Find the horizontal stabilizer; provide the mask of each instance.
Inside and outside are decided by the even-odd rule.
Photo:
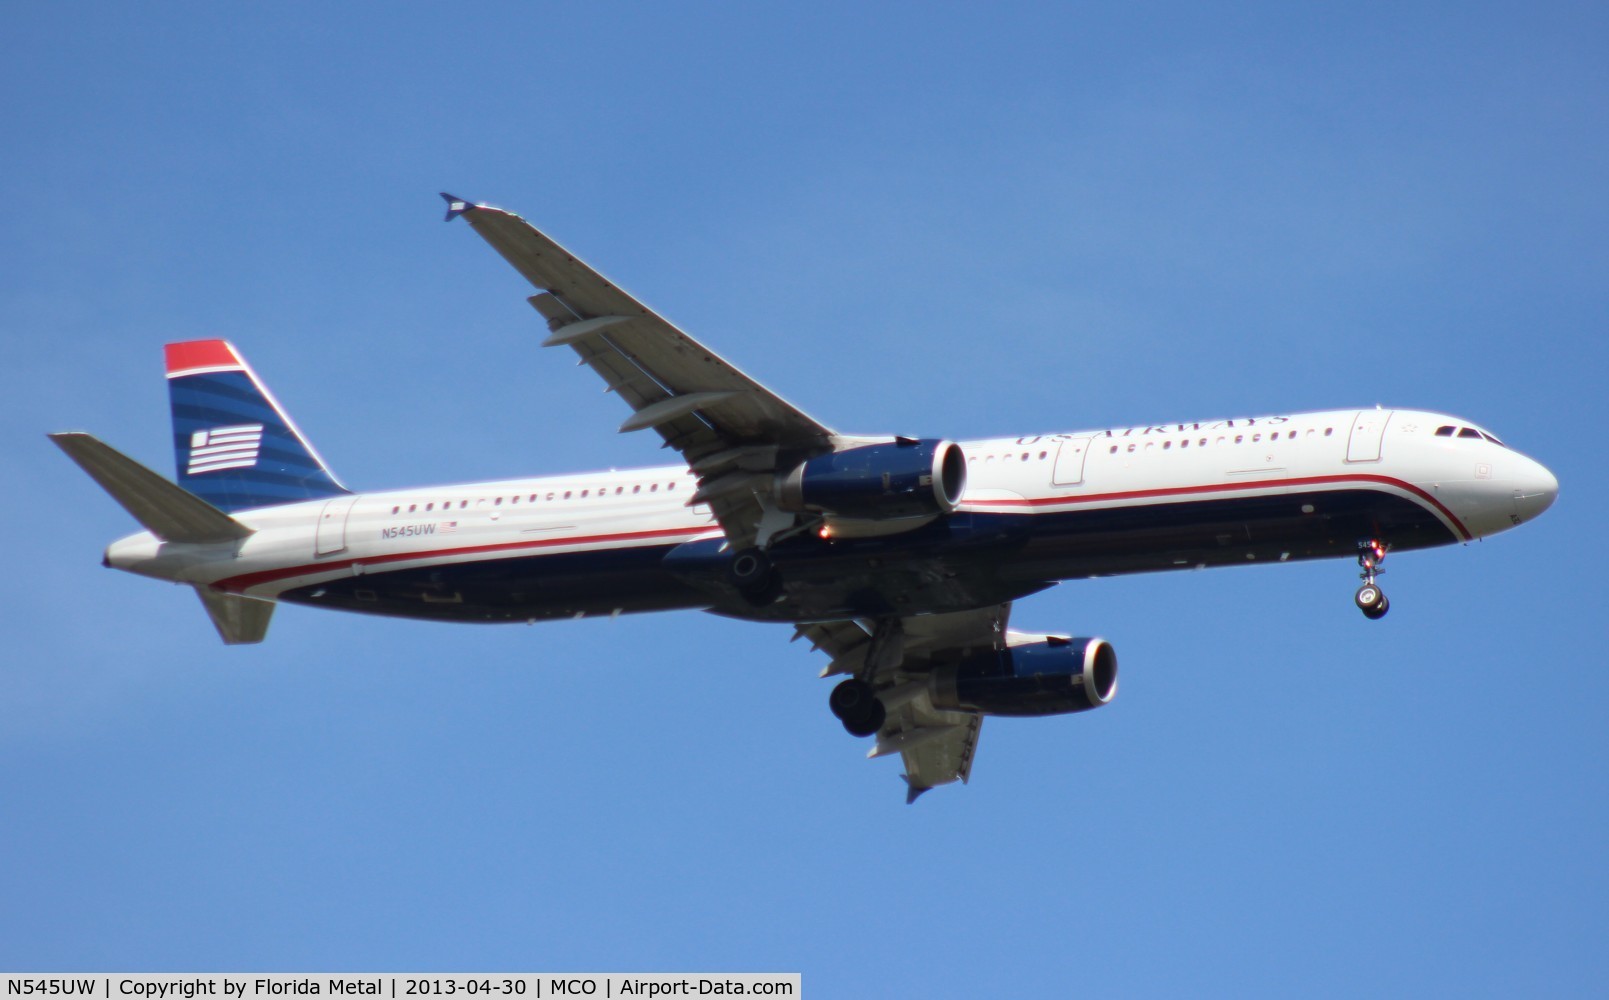
[[[263,642],[275,605],[271,602],[218,591],[209,586],[197,585],[195,589],[219,634],[226,644],[250,644]]]
[[[143,526],[162,539],[174,542],[215,543],[239,540],[251,534],[251,530],[225,513],[88,434],[81,432],[50,433],[49,438],[84,470]]]

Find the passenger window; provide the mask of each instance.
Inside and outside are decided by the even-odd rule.
[[[435,506],[433,502],[427,504],[425,508],[427,512],[429,511],[433,511]]]
[[[408,509],[409,513],[414,513],[417,509],[417,504],[410,504]]]
[[[1324,432],[1324,436],[1328,437],[1333,435],[1333,428],[1326,428]]]
[[[394,516],[400,512],[400,506],[393,506],[391,512]]]
[[[563,495],[563,499],[567,500],[571,499],[572,495],[572,491],[566,490]]]
[[[1118,452],[1118,448],[1116,445],[1112,445],[1110,449],[1110,454],[1115,454]]]
[[[501,506],[503,502],[503,497],[497,497],[494,501],[494,506]]]
[[[1234,443],[1237,444],[1243,443],[1244,439],[1244,435],[1236,435],[1234,439]]]
[[[659,488],[659,484],[655,483],[650,486],[650,492],[657,492]]]
[[[667,487],[667,491],[673,491],[676,487],[676,482],[672,481]]]
[[[640,484],[638,485],[634,485],[633,490],[633,494],[639,494],[641,490]]]
[[[1171,449],[1172,444],[1171,440],[1163,442],[1163,449],[1167,450]]]

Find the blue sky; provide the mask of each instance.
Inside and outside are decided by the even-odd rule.
[[[13,9],[0,79],[7,238],[0,246],[0,426],[13,505],[0,706],[0,967],[7,969],[800,970],[811,996],[1050,994],[1580,995],[1609,977],[1609,751],[1601,523],[1609,257],[1609,20],[1598,5],[833,5],[80,5]],[[842,430],[968,437],[1379,404],[1444,409],[1480,422],[1557,472],[1563,496],[1546,518],[1509,535],[1389,561],[1390,618],[1368,623],[1353,608],[1350,562],[1070,583],[1018,605],[1018,625],[1108,636],[1124,660],[1121,697],[1083,717],[987,723],[972,782],[904,807],[895,763],[867,762],[826,711],[820,659],[778,629],[691,613],[531,627],[452,627],[282,609],[264,646],[222,648],[190,593],[99,568],[100,548],[134,524],[44,440],[47,430],[86,429],[171,474],[161,343],[222,335],[238,343],[349,486],[379,488],[659,462],[653,440],[616,435],[621,405],[539,339],[524,283],[462,225],[441,225],[438,189],[517,210],[805,410]]]

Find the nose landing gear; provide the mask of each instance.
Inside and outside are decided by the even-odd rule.
[[[1376,538],[1358,542],[1358,561],[1362,571],[1359,575],[1364,582],[1355,593],[1355,602],[1364,615],[1372,621],[1381,618],[1389,611],[1390,601],[1376,582],[1377,574],[1384,571],[1380,568],[1389,548]]]

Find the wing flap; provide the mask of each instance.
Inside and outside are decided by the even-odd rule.
[[[517,215],[443,194],[449,203],[448,219],[461,215],[486,242],[540,291],[527,300],[545,318],[550,331],[545,346],[567,346],[603,379],[606,390],[622,398],[635,413],[621,425],[621,432],[652,428],[695,469],[708,457],[743,449],[769,455],[769,465],[748,472],[782,472],[779,463],[793,463],[833,449],[834,433],[674,326]],[[766,512],[767,482],[707,501],[734,548],[753,545]]]
[[[934,666],[968,654],[1001,647],[1008,639],[1009,603],[968,611],[865,622],[847,620],[796,624],[796,634],[833,658],[821,676],[848,674],[872,684],[887,709],[887,717],[867,755],[870,759],[899,754],[903,760],[908,804],[932,787],[957,781],[968,782],[981,731],[982,715],[936,708],[928,693],[928,675]]]
[[[907,785],[907,803],[913,802],[924,792],[936,786],[957,781],[967,783],[980,736],[983,716],[966,715],[964,723],[944,727],[941,737],[925,741],[900,751],[905,769],[903,776]]]
[[[666,396],[721,391],[744,396],[743,404],[725,407],[719,423],[726,432],[744,439],[778,436],[799,447],[825,442],[831,432],[664,319],[517,215],[492,207],[466,204],[459,212],[498,253],[545,295],[533,297],[553,331],[547,342],[571,345],[591,364],[589,353],[613,353],[651,375]],[[565,311],[551,307],[556,301]]]

